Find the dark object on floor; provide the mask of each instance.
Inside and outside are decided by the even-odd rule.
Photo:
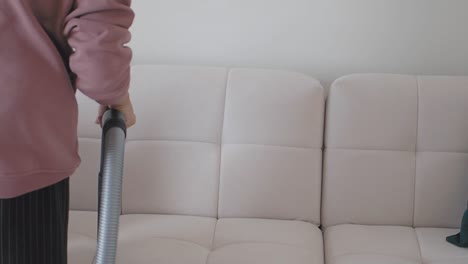
[[[448,237],[447,236],[447,241],[450,243],[463,248],[468,248],[468,209],[467,209],[464,214],[463,221],[462,219],[461,231],[459,234]]]

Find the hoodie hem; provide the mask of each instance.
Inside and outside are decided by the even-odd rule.
[[[16,175],[17,177],[10,175],[6,177],[0,177],[0,199],[8,199],[17,197],[27,193],[41,189],[49,186],[59,182],[65,179],[70,177],[75,171],[78,166],[68,170],[58,171],[52,171],[42,170],[30,173],[24,174],[20,174]]]

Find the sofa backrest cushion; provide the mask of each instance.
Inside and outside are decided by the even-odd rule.
[[[343,77],[333,83],[327,105],[325,141],[322,221],[325,226],[349,223],[356,224],[389,225],[400,225],[420,227],[459,227],[462,214],[465,208],[468,195],[468,77],[441,77],[371,74],[362,74]]]
[[[320,223],[322,155],[324,108],[324,90],[318,82],[302,74],[280,71],[236,69],[230,71],[228,80],[222,145],[219,217],[247,217],[303,220]]]
[[[129,130],[126,152],[123,198],[123,214],[144,214],[148,213],[194,215],[214,217],[237,217],[305,220],[320,224],[320,212],[324,103],[324,92],[319,82],[302,74],[273,70],[231,69],[207,67],[154,66],[133,66],[131,94],[137,115],[137,125]],[[97,105],[80,95],[80,148],[83,164],[72,178],[72,208],[79,210],[96,210],[96,177],[99,161],[99,128],[93,124]]]

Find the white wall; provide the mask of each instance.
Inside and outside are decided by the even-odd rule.
[[[320,79],[327,85],[338,76],[356,72],[379,72],[421,74],[468,75],[468,0],[133,0],[133,6],[138,16],[132,29],[134,35],[132,45],[135,55],[135,64],[190,64],[279,68],[304,72]]]

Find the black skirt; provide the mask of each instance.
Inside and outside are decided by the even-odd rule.
[[[69,213],[69,178],[58,183],[42,189],[11,199],[0,199],[0,264],[67,264],[67,256],[68,221]]]

